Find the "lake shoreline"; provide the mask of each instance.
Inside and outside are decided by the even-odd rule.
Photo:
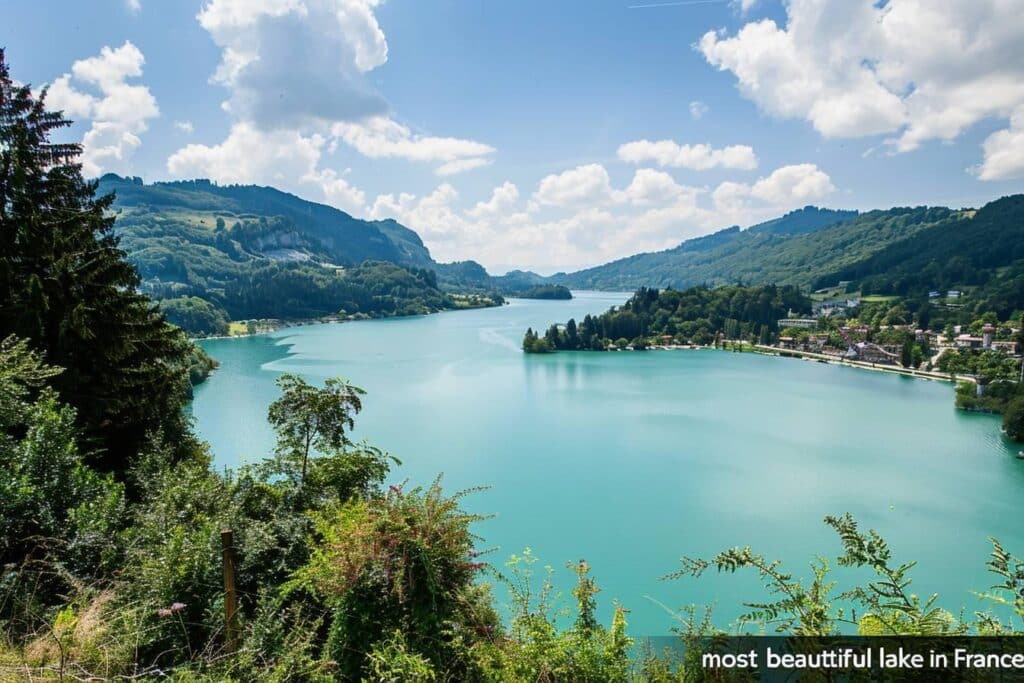
[[[508,304],[504,303],[485,306],[468,306],[443,309],[426,313],[420,313],[408,315],[380,316],[368,316],[364,318],[358,318],[350,317],[342,318],[330,316],[315,318],[275,321],[281,324],[272,325],[251,333],[247,332],[238,334],[216,335],[197,337],[188,337],[191,342],[230,339],[239,339],[262,335],[269,335],[284,329],[308,326],[345,323],[376,320],[402,319],[433,315],[442,313],[497,308]]]

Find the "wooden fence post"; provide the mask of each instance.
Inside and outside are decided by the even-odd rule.
[[[228,652],[235,652],[238,644],[237,608],[237,598],[235,586],[235,560],[233,542],[233,533],[231,529],[222,529],[221,534],[223,570],[225,621],[225,646]]]

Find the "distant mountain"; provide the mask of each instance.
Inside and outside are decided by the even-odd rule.
[[[864,213],[807,207],[744,230],[734,226],[709,235],[685,241],[675,248],[660,252],[640,254],[574,273],[562,273],[552,276],[549,280],[576,288],[634,290],[641,286],[683,288],[695,285],[715,285],[737,283],[757,284],[762,283],[791,284],[808,287],[820,278],[881,250],[891,244],[959,213],[949,209],[939,208],[896,209]]]
[[[99,179],[99,194],[116,193],[115,209],[119,214],[118,230],[126,237],[126,246],[142,271],[144,277],[168,275],[153,270],[152,254],[145,252],[163,245],[188,250],[204,241],[221,221],[227,230],[240,223],[243,228],[233,239],[240,238],[248,256],[282,262],[310,262],[344,266],[355,265],[367,260],[381,260],[407,267],[431,269],[436,272],[440,286],[448,291],[478,293],[521,289],[528,285],[543,284],[545,280],[540,275],[518,271],[494,278],[476,261],[437,263],[416,232],[392,219],[373,221],[361,220],[333,207],[308,201],[271,187],[236,185],[218,185],[203,179],[146,184],[139,178],[108,174]],[[140,217],[159,215],[163,231],[137,230]]]
[[[339,265],[354,265],[369,259],[421,266],[432,262],[425,248],[414,233],[391,221],[370,222],[357,219],[335,208],[305,200],[273,188],[247,185],[217,185],[205,180],[199,180],[144,184],[140,178],[123,178],[109,173],[100,179],[99,194],[116,193],[116,208],[127,218],[141,211],[163,214],[168,220],[212,230],[218,217],[229,223],[261,218],[277,218],[273,230],[265,233],[258,248],[268,248],[268,257],[277,260],[307,260],[301,254],[328,259]],[[281,246],[287,251],[276,251]]]
[[[1003,319],[1024,311],[1024,194],[995,200],[978,210],[937,207],[894,208],[861,213],[808,207],[744,230],[734,226],[706,236],[689,240],[664,252],[639,254],[580,272],[555,274],[548,280],[577,288],[635,290],[642,286],[681,289],[696,285],[720,285],[733,283],[795,285],[807,290],[827,288],[845,282],[847,291],[915,298],[920,304],[954,289],[969,295],[956,305],[995,312]]]
[[[141,275],[143,289],[160,303],[169,320],[194,333],[224,333],[229,320],[256,318],[305,318],[336,314],[375,316],[427,313],[437,310],[501,302],[496,285],[483,267],[476,263],[436,264],[418,234],[393,220],[363,221],[326,205],[314,203],[269,187],[216,185],[204,180],[144,184],[141,179],[106,175],[99,181],[99,194],[115,193],[116,231],[126,252]],[[477,296],[453,298],[455,292]]]

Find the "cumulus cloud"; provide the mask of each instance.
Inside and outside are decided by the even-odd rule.
[[[783,28],[770,19],[747,23],[733,37],[721,32],[707,32],[697,46],[709,63],[736,76],[740,92],[770,115],[806,119],[825,137],[854,137],[893,134],[887,142],[895,152],[911,151],[929,139],[953,140],[974,123],[992,117],[1004,119],[1024,103],[1024,22],[1020,21],[1020,4],[1014,0],[890,0],[884,3],[867,0],[793,0],[786,5],[787,21]]]
[[[178,130],[187,134],[190,134],[194,132],[194,126],[192,122],[187,120],[185,121],[175,121],[173,125]]]
[[[229,89],[230,97],[224,106],[240,119],[253,122],[262,128],[291,127],[384,114],[387,110],[386,101],[366,82],[365,73],[387,62],[388,49],[386,40],[373,12],[379,0],[211,0],[199,13],[198,20],[222,51],[222,58],[213,80]]]
[[[450,175],[488,164],[490,160],[486,157],[495,151],[493,147],[474,141],[455,138],[417,135],[408,128],[386,117],[374,117],[360,122],[337,122],[332,128],[332,134],[369,158],[402,158],[414,161],[433,162],[443,162],[436,172],[441,175]]]
[[[815,165],[806,163],[780,167],[767,176],[760,178],[753,184],[740,183],[729,181],[721,183],[712,194],[715,206],[724,210],[737,210],[747,205],[751,198],[773,207],[783,208],[791,208],[804,205],[824,198],[836,190],[829,176]]]
[[[221,60],[211,80],[227,89],[229,98],[222,104],[242,131],[285,132],[293,137],[327,142],[326,150],[333,153],[341,142],[370,158],[395,158],[435,164],[435,173],[446,177],[490,164],[494,148],[472,140],[421,134],[396,121],[385,98],[370,84],[367,75],[388,61],[388,43],[374,13],[382,0],[208,0],[196,18],[221,50]],[[340,187],[337,174],[321,168],[311,175],[322,179],[324,188]],[[230,138],[214,148],[218,157],[235,148]],[[343,196],[348,202],[355,196],[344,189],[340,192],[327,192],[327,196]],[[197,151],[184,149],[174,156],[189,158]]]
[[[984,159],[978,171],[978,177],[984,180],[999,180],[1020,178],[1024,177],[1024,106],[1020,106],[1011,119],[1010,128],[992,133],[983,143]]]
[[[702,101],[697,100],[689,102],[689,112],[692,119],[697,120],[701,119],[709,110],[708,105]]]
[[[675,201],[685,195],[695,196],[699,191],[693,188],[688,188],[680,185],[667,173],[653,169],[638,169],[634,175],[633,180],[623,193],[623,198],[636,205],[662,204]]]
[[[669,248],[686,239],[734,224],[749,225],[777,216],[780,212],[825,198],[835,190],[829,176],[812,164],[783,166],[751,183],[724,182],[709,195],[708,189],[680,185],[667,171],[641,167],[624,187],[617,187],[600,164],[588,164],[543,177],[534,193],[524,197],[516,185],[507,181],[467,208],[460,208],[461,198],[452,184],[444,183],[423,197],[411,193],[385,194],[376,197],[369,214],[373,218],[393,217],[420,233],[436,258],[443,260],[477,259],[495,273],[514,267],[528,267],[544,272],[585,267],[639,252]]]
[[[141,144],[140,135],[147,130],[149,120],[159,115],[158,103],[146,86],[127,83],[128,79],[141,77],[145,60],[143,54],[131,41],[127,41],[119,48],[103,47],[99,55],[77,61],[72,66],[71,73],[60,76],[48,88],[48,103],[52,109],[61,110],[70,118],[91,120],[91,126],[83,138],[83,170],[86,175],[97,175],[105,171],[127,172],[132,154]]]
[[[204,177],[219,183],[260,184],[271,185],[329,203],[350,212],[361,212],[365,202],[365,194],[350,184],[332,169],[323,169],[319,166],[326,140],[320,135],[305,136],[293,130],[263,131],[249,123],[243,122],[234,125],[225,141],[217,145],[190,144],[177,151],[168,159],[167,168],[172,175],[183,177]]]
[[[518,201],[520,196],[519,190],[515,184],[507,181],[494,189],[490,198],[486,201],[479,202],[466,213],[471,217],[478,218],[489,216],[494,216],[511,211]]]
[[[541,180],[533,198],[538,205],[547,206],[569,206],[586,204],[590,205],[603,203],[613,199],[613,194],[607,170],[601,164],[587,164],[556,174],[548,175]]]
[[[445,259],[455,258],[453,254],[461,253],[467,243],[478,243],[472,233],[473,225],[462,216],[453,205],[460,195],[450,183],[443,183],[431,193],[419,198],[409,193],[379,195],[368,213],[371,219],[393,218],[417,231],[430,245],[435,255]]]
[[[624,161],[634,163],[654,162],[663,167],[687,168],[694,170],[705,170],[717,168],[743,169],[747,170],[757,168],[758,161],[753,149],[746,145],[733,145],[718,149],[706,144],[680,144],[670,140],[650,141],[645,139],[620,145],[617,156]]]

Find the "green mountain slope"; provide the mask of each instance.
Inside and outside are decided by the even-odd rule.
[[[116,231],[125,250],[142,277],[142,289],[160,302],[168,319],[192,333],[213,334],[226,332],[229,319],[270,318],[297,319],[337,314],[374,316],[428,313],[442,309],[501,302],[488,273],[478,264],[472,264],[475,280],[471,286],[459,279],[460,270],[434,262],[417,233],[392,220],[365,222],[329,206],[309,202],[270,187],[220,186],[201,180],[144,185],[140,179],[106,175],[100,181],[99,194],[115,193]],[[453,291],[466,291],[489,296],[456,300],[449,294]]]
[[[642,286],[683,288],[696,285],[716,285],[740,282],[751,284],[762,283],[790,284],[806,287],[897,242],[942,222],[959,219],[962,213],[944,208],[898,208],[861,214],[808,207],[742,231],[736,227],[684,242],[676,248],[661,252],[641,254],[577,273],[552,275],[552,280],[577,288],[616,289],[635,289]]]
[[[1014,195],[994,201],[975,211],[956,212],[949,220],[940,221],[903,239],[895,241],[868,257],[833,271],[817,279],[815,286],[828,286],[839,280],[850,280],[852,286],[866,293],[927,298],[929,292],[944,293],[951,289],[970,291],[970,301],[986,310],[996,311],[1003,319],[1024,306],[1024,195]]]
[[[123,178],[109,174],[100,179],[99,194],[116,193],[114,208],[122,213],[119,228],[125,230],[124,221],[140,213],[165,215],[183,226],[212,230],[220,216],[229,226],[241,220],[244,224],[263,217],[274,220],[270,229],[263,229],[259,241],[248,243],[255,255],[269,252],[269,257],[278,260],[305,260],[299,254],[321,257],[339,265],[352,265],[371,259],[422,267],[433,263],[428,252],[416,234],[392,221],[369,222],[357,219],[335,208],[305,200],[269,187],[247,186],[221,186],[202,180],[147,184],[136,178]],[[287,252],[277,253],[278,249],[296,251],[289,259]]]

